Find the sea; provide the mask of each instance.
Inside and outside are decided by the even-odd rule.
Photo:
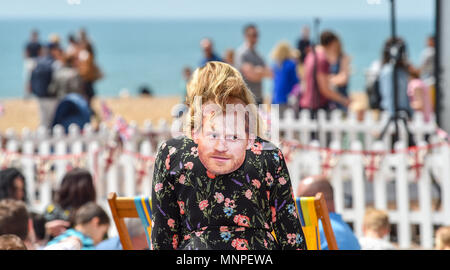
[[[98,96],[113,97],[124,91],[137,96],[140,86],[147,85],[156,96],[165,96],[182,95],[184,91],[182,72],[183,68],[188,66],[194,69],[198,67],[202,54],[199,43],[202,38],[208,37],[213,40],[216,53],[222,57],[226,49],[237,49],[243,42],[243,26],[251,22],[258,26],[260,35],[257,49],[268,64],[273,64],[269,54],[279,41],[286,40],[295,48],[302,26],[309,25],[312,31],[312,39],[318,37],[312,26],[313,21],[301,18],[285,20],[239,19],[228,20],[222,19],[181,19],[177,20],[151,19],[0,19],[0,98],[24,98],[24,75],[23,60],[24,48],[32,29],[39,30],[41,42],[46,42],[50,34],[55,33],[61,37],[63,47],[67,45],[67,38],[70,33],[76,34],[80,28],[85,28],[94,45],[97,61],[105,76],[95,86]],[[391,33],[389,18],[383,19],[331,19],[321,18],[318,31],[331,30],[338,34],[343,44],[344,51],[352,57],[352,73],[349,86],[350,91],[365,91],[365,73],[374,60],[380,59],[382,46]],[[415,65],[419,65],[422,51],[425,47],[426,38],[434,32],[434,21],[425,19],[400,19],[397,23],[397,34],[406,40],[409,59]],[[268,79],[264,81],[264,92],[269,95],[272,90],[272,81]]]

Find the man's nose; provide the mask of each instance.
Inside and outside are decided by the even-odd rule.
[[[223,138],[217,140],[215,146],[215,150],[219,151],[220,152],[224,152],[228,150],[227,144],[225,139]]]

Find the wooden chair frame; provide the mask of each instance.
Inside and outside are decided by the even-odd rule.
[[[111,211],[119,236],[122,246],[124,250],[133,250],[131,239],[124,221],[125,218],[139,218],[139,215],[137,211],[133,197],[118,197],[114,191],[108,194],[108,201]],[[314,202],[317,218],[321,220],[326,240],[327,240],[329,250],[337,250],[338,248],[329,217],[328,211],[324,197],[322,193],[317,193],[315,197]]]

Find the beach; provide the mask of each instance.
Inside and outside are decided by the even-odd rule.
[[[159,119],[164,119],[169,123],[172,121],[171,110],[175,105],[180,103],[181,98],[177,96],[155,97],[107,97],[94,98],[93,103],[94,110],[101,113],[101,101],[105,102],[115,116],[122,116],[128,122],[133,121],[137,123],[138,127],[143,127],[145,120],[150,120],[154,125],[158,125]],[[12,99],[2,99],[0,102],[4,107],[5,112],[3,116],[0,116],[0,132],[2,133],[11,128],[20,133],[23,128],[28,128],[33,131],[39,126],[39,110],[37,101],[33,98],[27,99],[10,98]],[[354,92],[351,96],[354,101],[349,108],[354,111],[358,111],[367,108],[367,98],[363,92]],[[266,104],[270,99],[266,98]]]
[[[173,121],[169,110],[176,104],[180,103],[180,98],[175,96],[169,96],[167,97],[137,97],[97,98],[93,100],[93,106],[94,110],[100,113],[100,104],[102,100],[106,103],[115,116],[122,116],[127,122],[134,121],[141,128],[146,120],[150,120],[156,126],[161,118],[169,122]],[[32,130],[36,130],[39,124],[39,110],[37,101],[34,99],[4,99],[0,102],[4,107],[5,111],[4,115],[0,117],[0,132],[4,132],[10,128],[14,129],[19,132],[26,127]]]

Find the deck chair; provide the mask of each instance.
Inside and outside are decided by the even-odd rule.
[[[317,193],[315,197],[296,197],[296,203],[297,211],[299,215],[308,250],[320,250],[320,240],[319,225],[318,221],[321,220],[326,240],[327,240],[329,250],[337,250],[338,248],[329,217],[328,211],[325,200],[322,193]]]
[[[133,250],[131,239],[124,221],[124,218],[140,218],[145,230],[147,241],[150,248],[151,222],[151,202],[150,198],[146,197],[117,197],[117,195],[114,191],[108,194],[108,201],[114,221],[119,235],[120,241],[124,250]]]

